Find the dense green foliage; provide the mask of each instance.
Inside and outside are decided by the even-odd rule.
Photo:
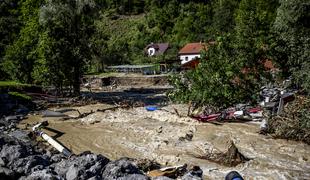
[[[282,68],[289,72],[287,74],[292,74],[294,79],[297,84],[301,86],[304,90],[310,93],[310,30],[310,1],[306,0],[302,0],[290,1],[280,0],[280,6],[277,10],[277,15],[276,20],[273,27],[276,34],[276,40],[274,44],[275,48],[274,47],[275,52],[274,59],[278,61]]]
[[[86,72],[102,72],[107,65],[124,64],[155,63],[162,60],[176,59],[178,50],[188,42],[204,42],[217,41],[205,54],[205,58],[197,69],[188,72],[183,76],[191,82],[187,83],[177,77],[174,82],[178,89],[174,92],[174,97],[182,101],[193,100],[203,104],[207,103],[223,106],[227,106],[243,99],[251,99],[251,95],[265,76],[263,65],[263,60],[272,59],[283,69],[286,76],[293,75],[296,83],[306,90],[310,90],[309,59],[309,1],[305,0],[288,1],[280,0],[211,0],[171,0],[167,1],[157,0],[89,0],[85,1],[77,0],[38,0],[5,0],[0,2],[1,15],[0,20],[1,35],[0,46],[0,78],[14,80],[27,83],[32,83],[55,86],[61,91],[69,86],[75,94],[79,94],[79,84],[82,74]],[[170,43],[170,48],[166,54],[152,58],[145,57],[144,48],[152,42],[156,43],[165,42]]]
[[[174,79],[173,83],[174,81],[177,90],[171,93],[170,96],[177,100],[185,101],[190,101],[200,104],[206,104],[218,107],[225,107],[233,104],[239,102],[243,99],[247,99],[251,98],[251,91],[245,88],[240,85],[240,80],[236,81],[237,77],[242,75],[241,71],[241,67],[235,59],[236,53],[234,49],[233,42],[230,36],[226,36],[217,40],[217,43],[214,45],[209,45],[208,51],[204,55],[203,60],[208,56],[208,60],[202,61],[196,69],[185,73],[183,77]]]

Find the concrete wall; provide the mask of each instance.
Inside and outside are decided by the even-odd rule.
[[[200,54],[192,54],[190,55],[181,55],[179,56],[181,61],[181,64],[184,64],[196,58],[200,58]],[[187,61],[186,59],[187,56]]]

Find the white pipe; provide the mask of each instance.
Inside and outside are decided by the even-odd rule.
[[[40,136],[50,144],[56,149],[60,152],[64,154],[64,155],[68,157],[72,155],[72,153],[66,148],[59,143],[51,137],[42,131],[37,130],[42,126],[42,123],[40,123],[36,125],[32,128],[33,131],[38,133],[39,135]]]
[[[38,124],[32,127],[32,129],[34,132],[38,130],[37,129],[43,124],[41,123]]]
[[[64,155],[68,157],[71,156],[71,152],[63,146],[48,135],[41,131],[40,134],[40,136],[50,144],[56,149],[60,152],[64,154]]]

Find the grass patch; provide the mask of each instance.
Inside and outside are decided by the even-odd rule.
[[[8,94],[13,98],[15,99],[28,101],[32,99],[31,97],[25,94],[18,92],[9,92]]]
[[[0,81],[0,87],[20,87],[18,86],[22,87],[27,86],[32,86],[28,84],[25,84],[13,81]]]

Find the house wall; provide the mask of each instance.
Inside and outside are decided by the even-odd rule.
[[[148,48],[147,52],[148,50],[148,54],[149,56],[153,56],[154,55],[156,50],[154,49],[156,48],[151,47],[149,48]]]
[[[181,64],[184,64],[196,58],[200,58],[200,54],[192,54],[190,55],[181,55],[179,56],[181,61]],[[187,56],[187,61],[186,59]]]

